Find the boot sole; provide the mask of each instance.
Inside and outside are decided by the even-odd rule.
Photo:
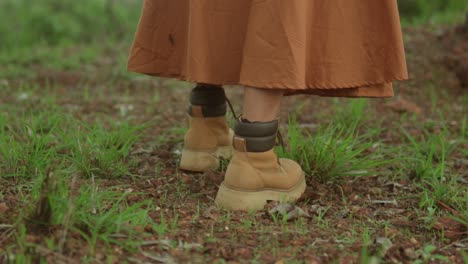
[[[221,157],[223,159],[230,159],[232,156],[232,146],[228,146],[224,147],[218,147],[216,151],[212,152],[196,151],[183,148],[182,152],[179,168],[183,170],[198,172],[204,172],[218,169]]]
[[[233,189],[227,186],[222,183],[215,199],[215,204],[219,207],[231,210],[256,211],[264,208],[268,201],[293,202],[299,199],[305,191],[306,188],[305,175],[302,171],[301,181],[296,186],[289,190],[281,190],[267,189],[260,191],[246,191]]]

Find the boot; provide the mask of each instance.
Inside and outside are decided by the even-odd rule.
[[[279,122],[277,120],[265,123],[261,122],[250,123],[241,121],[236,122],[235,131],[235,135],[233,140],[234,152],[233,156],[228,166],[223,183],[221,185],[215,200],[216,205],[227,209],[236,210],[244,210],[248,211],[261,209],[266,205],[267,201],[276,201],[287,202],[296,201],[304,193],[306,186],[305,179],[305,175],[298,163],[288,159],[278,159],[273,149],[275,145]]]
[[[190,106],[188,112],[189,128],[186,134],[180,164],[180,169],[198,172],[202,172],[217,169],[219,165],[219,158],[230,159],[232,155],[232,144],[233,132],[228,126],[225,115],[227,107],[225,93],[221,87],[213,86],[200,85],[192,90],[190,98]]]

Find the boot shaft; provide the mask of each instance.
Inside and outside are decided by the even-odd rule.
[[[190,95],[190,105],[188,111],[189,128],[185,136],[185,147],[189,149],[201,151],[212,151],[221,146],[230,146],[232,141],[232,134],[228,126],[225,116],[227,108],[224,89],[220,87],[214,86],[199,85],[193,89]]]
[[[269,122],[250,122],[246,120],[241,119],[236,122],[234,130],[235,134],[233,141],[233,145],[236,151],[243,152],[251,152],[255,153],[266,152],[273,149],[275,145],[276,141],[276,136],[278,132],[279,122],[278,120],[274,120]]]
[[[224,89],[220,87],[214,86],[199,85],[192,90],[190,96],[190,105],[188,111],[190,116],[199,118],[206,117],[224,117],[226,113],[227,109],[226,101],[226,97]]]

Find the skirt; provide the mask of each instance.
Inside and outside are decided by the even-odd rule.
[[[175,78],[191,82],[218,85],[243,85],[258,88],[284,90],[285,94],[313,94],[323,96],[348,97],[393,97],[393,81],[408,79],[397,0],[145,0],[141,16],[129,58],[128,67],[130,71],[161,77]]]

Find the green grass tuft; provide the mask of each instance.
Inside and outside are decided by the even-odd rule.
[[[449,158],[458,148],[464,140],[464,131],[460,136],[460,140],[446,140],[450,138],[448,129],[444,126],[442,132],[435,134],[423,129],[423,134],[416,136],[412,135],[403,129],[402,132],[409,144],[405,145],[400,151],[405,158],[399,160],[399,165],[403,175],[408,175],[408,178],[414,181],[417,186],[421,189],[420,202],[420,207],[428,210],[428,215],[425,221],[430,222],[439,210],[438,202],[441,202],[452,207],[460,213],[460,215],[454,215],[459,222],[464,223],[468,223],[468,215],[466,212],[468,209],[468,193],[462,184],[461,185],[458,181],[461,176],[450,168]]]
[[[400,0],[398,1],[400,13],[403,23],[412,25],[425,24],[429,23],[434,24],[440,23],[445,24],[450,24],[462,21],[468,10],[468,2],[464,0],[433,0],[429,1],[425,0]]]
[[[131,148],[139,139],[137,132],[143,127],[139,126],[134,126],[127,124],[113,125],[110,130],[105,129],[100,125],[96,125],[91,127],[81,126],[71,141],[72,143],[70,147],[71,151],[70,155],[66,156],[72,163],[75,167],[87,177],[105,177],[116,178],[129,175],[129,171],[132,164],[131,160],[128,160]]]
[[[278,153],[280,157],[289,158],[299,162],[303,169],[313,177],[317,177],[321,182],[334,181],[346,176],[360,176],[372,174],[376,168],[391,162],[387,160],[379,160],[376,155],[366,150],[373,148],[375,142],[369,140],[375,131],[372,131],[368,134],[359,134],[354,130],[344,126],[333,123],[325,127],[319,128],[313,135],[309,132],[299,127],[295,117],[289,119],[288,134],[289,149],[278,149]]]
[[[4,115],[0,115],[0,177],[8,177],[31,178],[41,175],[48,175],[49,171],[54,171],[58,168],[66,168],[71,171],[77,171],[88,177],[99,177],[116,178],[130,175],[134,164],[129,155],[132,147],[139,139],[139,133],[145,126],[136,126],[126,123],[115,124],[111,122],[110,128],[106,129],[100,124],[88,126],[66,114],[60,113],[60,108],[54,112],[45,111],[36,113],[26,112],[20,120],[14,120]]]

